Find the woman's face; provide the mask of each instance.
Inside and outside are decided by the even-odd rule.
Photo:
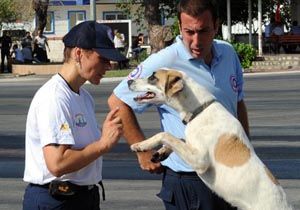
[[[80,76],[93,84],[99,84],[101,79],[105,74],[107,70],[111,69],[110,61],[103,57],[102,57],[96,52],[92,50],[81,50],[81,56],[79,64],[80,65],[79,72]]]

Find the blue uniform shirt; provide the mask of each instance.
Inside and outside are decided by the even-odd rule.
[[[194,59],[183,43],[181,36],[178,36],[175,43],[157,53],[150,56],[128,75],[128,78],[122,81],[114,90],[114,94],[121,100],[127,104],[137,113],[142,113],[151,105],[141,104],[137,103],[132,99],[141,93],[136,93],[129,90],[127,84],[127,80],[144,77],[149,77],[154,72],[160,68],[165,67],[180,70],[185,72],[196,81],[207,88],[217,99],[221,103],[234,115],[236,116],[237,110],[237,102],[243,99],[244,96],[242,87],[243,83],[242,69],[237,55],[231,45],[226,42],[218,40],[214,40],[212,46],[213,58],[210,66],[206,65],[203,59]],[[185,126],[175,110],[165,105],[157,105],[157,109],[160,115],[161,129],[179,138],[185,139],[184,130]],[[161,164],[168,167],[175,171],[192,171],[194,170],[177,155],[174,152]]]

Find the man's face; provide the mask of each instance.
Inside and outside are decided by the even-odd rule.
[[[183,39],[184,44],[188,50],[189,49],[192,56],[197,59],[203,59],[208,62],[210,62],[212,56],[211,52],[211,48],[213,40],[218,28],[218,24],[214,22],[210,11],[206,10],[208,11],[203,12],[201,16],[195,18],[185,13],[181,13],[180,18],[181,16],[181,23],[180,28]]]

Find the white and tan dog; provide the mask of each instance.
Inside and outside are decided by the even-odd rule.
[[[134,144],[130,147],[134,151],[145,151],[153,149],[161,144],[165,146],[154,155],[154,160],[160,160],[166,157],[166,152],[170,149],[175,152],[196,171],[198,175],[207,185],[211,189],[228,202],[242,210],[291,210],[292,208],[287,202],[285,193],[278,182],[267,168],[257,156],[244,131],[239,121],[220,104],[208,90],[198,84],[182,72],[168,69],[160,69],[148,78],[144,79],[129,80],[128,83],[130,90],[140,92],[140,90],[147,93],[134,99],[138,102],[143,103],[166,104],[178,111],[182,120],[187,123],[185,131],[186,139],[186,143],[166,132],[161,132],[142,142]]]

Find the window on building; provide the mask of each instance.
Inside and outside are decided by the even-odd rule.
[[[47,34],[51,33],[54,33],[54,12],[47,12],[47,16],[46,25],[44,29],[44,33],[49,33]]]
[[[119,11],[111,12],[111,11],[109,12],[103,12],[103,20],[123,20],[127,19],[127,15],[126,15]]]
[[[70,29],[81,22],[82,22],[86,20],[86,12],[84,11],[69,11],[68,13],[69,25],[69,29]]]

